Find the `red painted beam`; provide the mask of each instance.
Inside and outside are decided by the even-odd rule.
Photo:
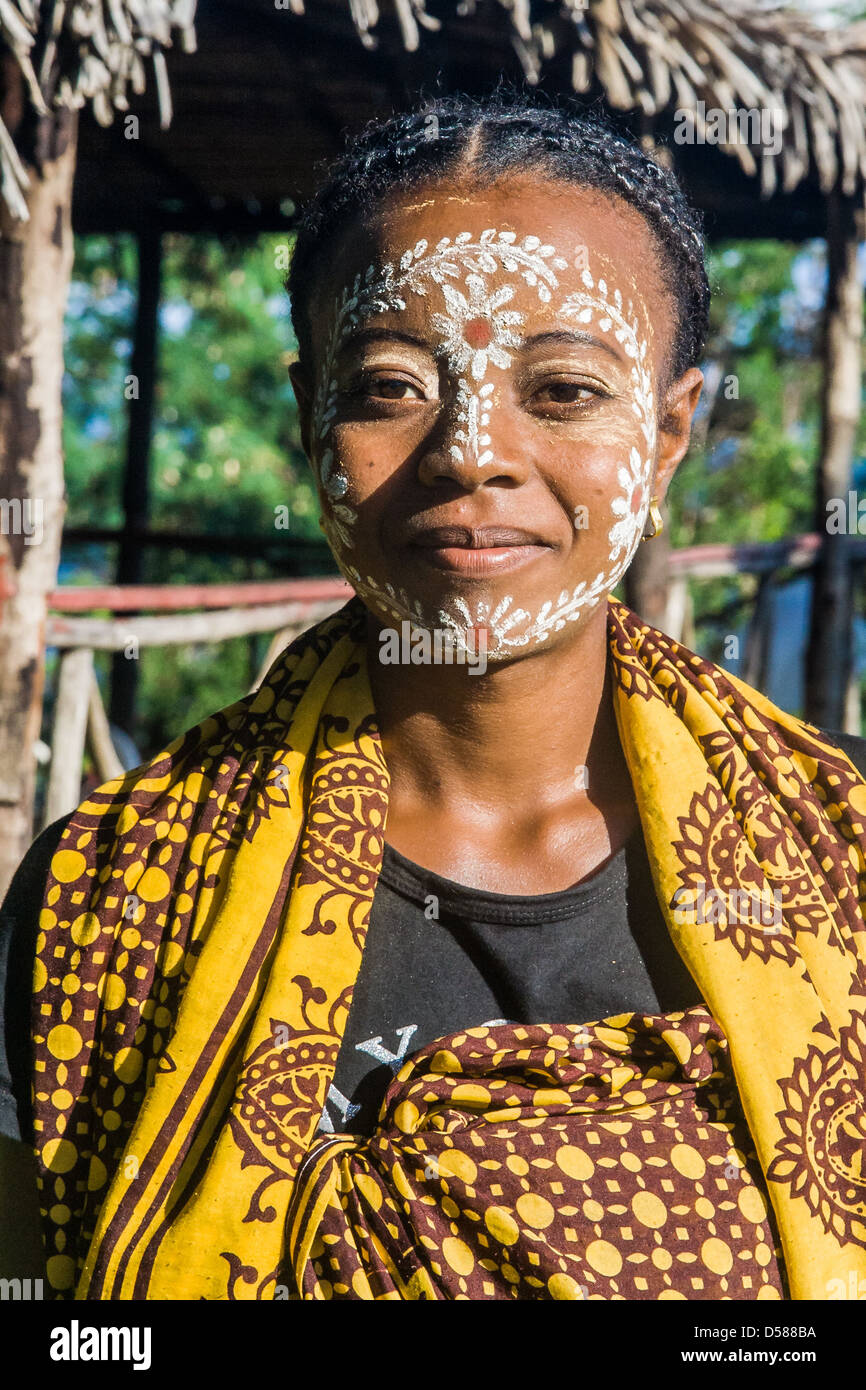
[[[775,558],[778,569],[783,567],[787,557],[793,553],[808,556],[817,552],[821,544],[821,537],[816,533],[805,533],[772,542],[714,542],[685,547],[671,551],[669,561],[671,574],[687,572],[695,565],[717,562],[732,562],[738,559],[743,572],[749,572],[750,564],[770,556]]]
[[[246,607],[274,602],[316,602],[344,598],[347,602],[354,592],[342,578],[287,580],[226,584],[178,585],[138,585],[95,587],[60,587],[48,594],[48,609],[55,612],[84,612],[101,609],[117,612],[149,610],[167,612],[189,609],[218,609],[234,607]]]

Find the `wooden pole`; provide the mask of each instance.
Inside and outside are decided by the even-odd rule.
[[[843,732],[860,737],[862,732],[861,698],[860,681],[859,674],[853,669],[846,692],[845,711]]]
[[[61,429],[61,388],[63,369],[63,325],[73,253],[70,213],[78,121],[75,113],[62,109],[46,117],[34,118],[18,64],[7,54],[0,57],[0,116],[16,143],[30,181],[26,197],[29,218],[15,219],[0,199],[0,574],[3,584],[3,619],[0,631],[0,898],[32,837],[32,814],[35,780],[34,746],[40,732],[44,669],[43,640],[47,594],[56,584],[64,501]]]
[[[293,626],[284,626],[274,633],[268,645],[266,653],[261,663],[255,679],[250,688],[250,693],[260,686],[277,657],[298,633]]]
[[[658,626],[669,636],[678,642],[682,642],[686,621],[686,617],[689,600],[688,578],[684,575],[678,575],[670,579],[667,605],[663,620]]]
[[[138,650],[144,647],[218,642],[255,633],[271,633],[278,629],[291,626],[299,633],[344,605],[340,599],[308,604],[290,602],[212,612],[151,615],[123,619],[50,615],[46,627],[48,645],[65,648],[75,646],[122,653],[126,649]]]
[[[95,670],[91,669],[90,693],[87,716],[87,741],[95,766],[97,774],[101,782],[112,780],[122,775],[124,769],[113,745],[109,723],[103,704],[99,684]]]
[[[80,800],[82,769],[92,682],[94,678],[93,653],[88,647],[64,651],[61,655],[52,740],[52,752],[43,821],[45,827],[75,809]]]
[[[136,321],[128,384],[128,430],[123,492],[124,525],[121,537],[116,576],[118,585],[141,584],[143,548],[139,536],[148,524],[150,501],[150,460],[156,378],[158,366],[158,317],[161,289],[162,243],[160,231],[150,228],[138,234],[138,295]],[[136,694],[138,682],[138,663],[119,652],[112,659],[110,710],[111,721],[132,736],[134,730]]]
[[[863,333],[863,296],[858,274],[857,251],[864,232],[863,200],[833,191],[827,201],[828,288],[824,322],[821,449],[816,481],[815,528],[823,537],[814,573],[811,621],[805,673],[806,719],[822,728],[842,729],[845,719],[845,706],[852,661],[853,591],[849,534],[827,532],[828,504],[835,497],[847,503],[861,402],[861,349]]]

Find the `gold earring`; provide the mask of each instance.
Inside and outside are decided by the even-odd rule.
[[[664,524],[662,515],[658,506],[656,498],[652,498],[650,503],[649,512],[649,519],[652,524],[652,530],[645,530],[641,539],[652,539],[658,536],[662,532]]]

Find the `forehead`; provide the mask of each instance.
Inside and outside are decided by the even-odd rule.
[[[335,246],[317,285],[311,306],[314,340],[328,327],[335,301],[358,274],[372,267],[380,274],[389,266],[399,267],[403,257],[422,241],[432,250],[444,237],[453,242],[468,236],[475,242],[491,229],[554,248],[557,286],[550,303],[550,315],[570,292],[580,288],[583,268],[589,267],[595,280],[604,279],[611,294],[617,291],[633,306],[634,317],[655,358],[667,345],[672,327],[672,302],[661,278],[658,250],[649,227],[640,213],[619,197],[540,177],[510,176],[486,188],[474,188],[465,183],[443,180],[413,191],[390,194],[361,226],[349,227]],[[514,278],[500,260],[487,271],[490,282]],[[431,313],[440,307],[431,296],[428,304]],[[427,310],[427,305],[415,304],[414,312]]]

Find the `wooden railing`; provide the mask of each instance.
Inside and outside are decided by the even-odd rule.
[[[123,772],[114,749],[94,669],[94,651],[122,652],[134,639],[138,648],[193,643],[210,643],[258,633],[273,634],[256,683],[260,680],[279,651],[300,632],[343,605],[353,592],[341,578],[326,578],[233,584],[59,588],[50,595],[45,644],[61,651],[48,783],[43,820],[45,825],[70,811],[79,801],[81,768],[85,748],[89,746],[98,776],[105,781]],[[805,534],[774,543],[713,544],[690,547],[671,552],[669,559],[669,598],[665,629],[674,639],[688,641],[689,580],[747,574],[761,576],[747,643],[746,680],[759,668],[771,577],[785,570],[806,572],[814,563],[822,541],[818,534]],[[866,562],[866,539],[850,538],[851,563]],[[852,731],[859,732],[859,715],[852,719]],[[109,610],[109,617],[94,614],[99,609]]]
[[[256,685],[280,650],[299,633],[343,605],[353,592],[341,578],[274,581],[238,584],[59,588],[49,595],[49,613],[46,624],[46,646],[61,649],[48,779],[43,815],[43,826],[72,811],[80,799],[81,768],[85,750],[88,746],[100,781],[120,776],[123,770],[114,748],[94,668],[94,651],[122,652],[134,642],[136,648],[223,641],[235,637],[263,633],[273,634]],[[111,616],[92,616],[99,609],[108,609]]]

